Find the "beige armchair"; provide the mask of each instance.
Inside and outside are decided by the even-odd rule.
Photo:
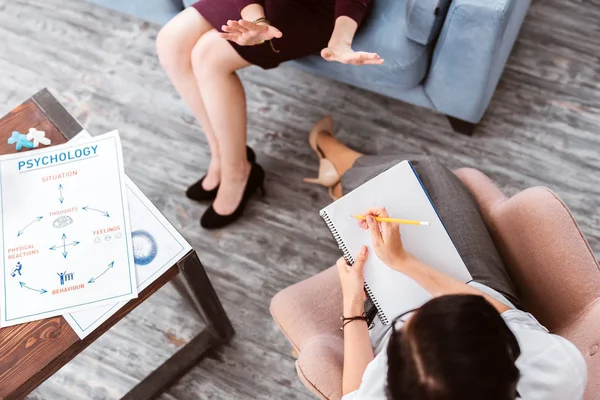
[[[516,285],[524,307],[552,332],[569,339],[581,350],[588,364],[588,382],[585,399],[594,400],[600,397],[600,268],[590,247],[565,204],[549,189],[541,187],[530,188],[510,198],[505,197],[488,177],[473,168],[454,171],[475,196],[490,232]],[[313,277],[282,290],[271,301],[271,312],[276,322],[291,343],[298,357],[296,367],[299,377],[307,387],[322,399],[341,399],[342,393],[343,336],[339,329],[342,300],[341,290],[336,270],[332,267]]]

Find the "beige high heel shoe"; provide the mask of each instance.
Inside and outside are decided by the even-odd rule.
[[[331,161],[327,159],[318,147],[317,142],[318,136],[321,134],[326,134],[334,136],[334,130],[333,121],[330,116],[326,116],[316,123],[309,134],[308,141],[310,146],[319,158],[319,169],[317,178],[304,178],[303,181],[309,183],[318,184],[328,188],[330,197],[334,200],[338,200],[339,196],[335,196],[332,189],[339,183],[341,178]]]

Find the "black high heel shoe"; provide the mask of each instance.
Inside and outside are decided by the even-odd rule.
[[[258,189],[260,189],[263,196],[265,195],[264,185],[265,173],[263,169],[259,164],[253,163],[251,166],[251,170],[244,191],[242,199],[234,212],[228,215],[221,215],[216,212],[211,204],[202,217],[200,221],[201,226],[206,229],[214,229],[223,227],[236,221],[241,217],[248,201],[252,194]]]
[[[214,189],[210,190],[204,189],[202,185],[203,181],[206,177],[205,174],[201,179],[189,187],[186,192],[186,196],[191,199],[199,202],[206,201],[214,200],[215,199],[220,185],[217,185]],[[248,146],[246,147],[247,153],[247,158],[250,164],[254,164],[256,160],[256,156],[253,150]]]

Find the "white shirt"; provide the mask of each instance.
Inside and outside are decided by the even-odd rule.
[[[575,400],[583,398],[587,377],[587,366],[581,353],[571,342],[566,339],[548,332],[531,314],[518,310],[506,298],[496,291],[479,283],[468,283],[512,308],[501,315],[519,343],[521,353],[516,363],[521,375],[517,387],[521,400]],[[391,332],[390,325],[384,332],[382,324],[377,324],[370,334],[376,355],[366,368],[359,389],[344,396],[341,400],[387,400],[385,392],[388,368],[386,351]]]

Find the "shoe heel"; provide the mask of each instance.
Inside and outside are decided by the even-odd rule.
[[[318,178],[309,178],[305,177],[307,178],[303,178],[303,182],[308,183],[322,185],[321,180]]]

